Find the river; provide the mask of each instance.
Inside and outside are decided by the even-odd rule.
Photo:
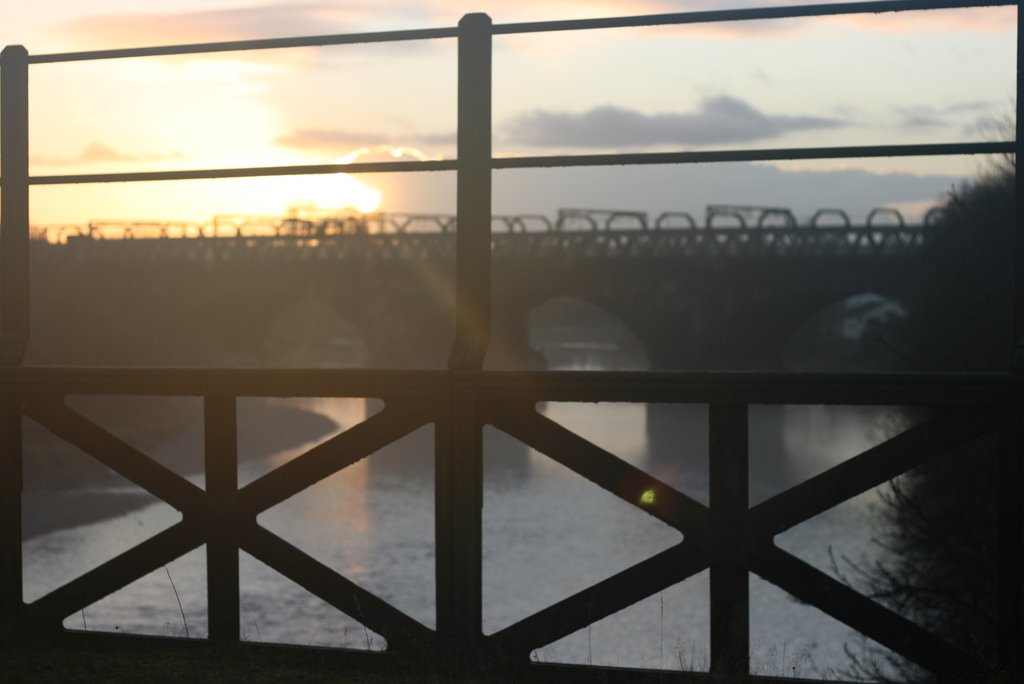
[[[491,633],[678,542],[680,534],[547,458],[488,428],[485,437],[483,600],[485,633]],[[428,626],[434,627],[432,433],[428,426],[259,516],[261,524]],[[708,572],[704,572],[532,654],[537,660],[702,670],[708,665]],[[797,406],[751,406],[751,503],[855,454],[888,436],[896,410],[885,408]],[[706,450],[705,405],[662,408],[653,430],[644,405],[549,403],[542,409],[547,416],[697,498],[707,501],[706,467],[680,469],[651,445],[672,443],[689,452]],[[843,646],[862,652],[864,639],[844,626],[751,575],[752,664],[757,674],[836,676],[849,662]],[[200,637],[206,634],[205,553],[202,547],[64,621],[68,628]],[[240,556],[242,634],[246,640],[381,649],[384,641],[243,552]],[[34,536],[24,544],[25,598],[29,602],[180,519],[176,510],[157,502],[102,520]],[[869,492],[779,536],[778,545],[834,575],[831,559],[845,557],[868,563],[882,557],[875,539],[884,531],[877,492]],[[324,416],[335,426],[328,435],[261,455],[259,444],[240,436],[242,485],[299,454],[317,442],[364,419],[374,406],[361,398],[239,401],[239,412],[295,409]],[[202,453],[200,427],[194,423],[160,443],[151,452],[166,463],[183,462],[176,453]],[[114,496],[136,489],[106,484],[86,493]],[[194,483],[204,484],[193,459],[183,468]]]

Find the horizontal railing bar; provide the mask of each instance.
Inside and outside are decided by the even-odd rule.
[[[406,30],[295,37],[287,38],[245,40],[117,49],[29,55],[29,64],[38,64],[158,56],[170,56],[191,54],[305,47],[323,47],[328,46],[452,38],[457,36],[457,27],[443,27],[445,28]]]
[[[646,372],[572,371],[536,371],[532,372],[486,372],[465,376],[462,382],[476,391],[481,398],[532,401],[571,401],[701,403],[739,401],[754,404],[846,404],[855,405],[990,406],[1011,400],[1023,380],[1004,373],[967,374],[951,373],[848,374],[761,372],[706,372],[674,371]]]
[[[588,684],[597,681],[607,684],[710,684],[737,681],[737,679],[717,678],[710,673],[678,670],[627,668],[621,666],[531,662],[526,667],[523,680],[540,684],[551,682],[557,684],[573,684],[577,682]],[[751,684],[858,684],[852,680],[830,679],[812,679],[802,676],[798,679],[783,676],[761,675],[748,675],[739,680]]]
[[[839,3],[702,11],[593,19],[583,19],[499,24],[494,26],[494,34],[501,35],[576,30],[660,26],[757,20],[805,18],[856,14],[975,8],[1012,5],[1017,3],[1008,0],[891,0],[893,1]]]
[[[978,8],[1016,4],[1007,0],[895,0],[886,2],[838,3],[785,7],[756,8],[675,13],[608,18],[500,24],[493,27],[493,34],[500,35],[587,29],[634,27],[809,17],[924,10]],[[305,47],[313,47],[452,38],[457,36],[457,27],[326,35],[216,42],[30,55],[29,64],[41,64],[113,59]]]
[[[481,371],[469,373],[441,370],[328,369],[25,367],[0,368],[0,383],[23,395],[154,395],[310,396],[432,399],[454,382],[474,391],[482,400],[701,403],[741,400],[745,403],[955,406],[992,406],[1013,399],[1024,383],[1024,378],[1007,373],[846,373],[721,372],[537,371]]]
[[[716,150],[668,152],[524,156],[495,158],[491,166],[496,170],[534,168],[631,165],[684,164],[707,163],[859,158],[1009,154],[1015,151],[1014,141],[956,143],[798,148]]]
[[[1015,152],[1015,142],[984,142],[867,146],[848,146],[821,148],[784,148],[578,155],[551,155],[493,158],[491,167],[496,170],[535,168],[679,164],[854,158],[1007,154]],[[459,161],[453,159],[407,162],[366,162],[360,163],[156,171],[86,174],[30,176],[29,185],[59,185],[68,184],[194,180],[341,173],[346,174],[455,171]]]
[[[287,397],[302,396],[398,398],[432,398],[447,379],[447,371],[341,369],[169,368],[29,367],[0,368],[0,382],[10,382],[13,389],[24,394],[61,395],[91,394],[106,395],[198,396],[211,395]]]
[[[373,173],[452,171],[457,168],[457,160],[429,160],[428,161],[364,162],[345,164],[332,164],[234,168],[181,170],[175,171],[147,171],[112,173],[33,176],[29,177],[29,185],[61,185],[66,184],[161,181],[178,180],[196,180],[297,175],[310,175],[340,173],[352,174]]]

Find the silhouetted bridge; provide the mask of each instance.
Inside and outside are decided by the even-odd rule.
[[[561,210],[553,221],[543,214],[492,216],[492,252],[495,257],[580,258],[788,257],[905,256],[919,250],[935,232],[927,229],[938,223],[942,212],[933,208],[919,226],[908,226],[899,211],[882,207],[870,211],[861,225],[854,225],[846,212],[836,209],[820,209],[802,226],[788,208],[709,205],[702,227],[688,212],[665,212],[653,218],[641,211],[576,209]],[[270,217],[221,215],[206,223],[146,221],[99,221],[81,225],[39,227],[32,230],[35,241],[63,245],[78,258],[162,260],[355,259],[454,259],[456,222],[455,215],[382,213],[365,215],[327,215],[319,217]]]
[[[339,36],[325,36],[33,56],[20,46],[7,47],[0,56],[0,213],[0,628],[12,649],[28,638],[116,650],[132,642],[152,649],[173,641],[65,630],[63,620],[196,548],[205,549],[209,644],[221,648],[265,650],[264,644],[241,644],[239,558],[241,549],[388,640],[386,653],[316,652],[318,666],[343,668],[356,663],[443,678],[489,674],[525,681],[714,682],[794,680],[751,675],[750,572],[948,682],[1024,680],[1022,605],[1022,416],[1024,389],[1017,369],[991,374],[873,374],[502,372],[482,370],[505,293],[521,291],[544,277],[492,258],[491,177],[495,169],[916,156],[1024,153],[1024,141],[609,154],[494,158],[491,147],[492,43],[494,35],[804,17],[991,5],[991,0],[964,2],[908,0],[496,25],[485,14],[466,15],[457,27]],[[155,311],[191,285],[178,299],[210,312],[214,298],[247,302],[250,310],[273,306],[274,282],[237,260],[92,262],[110,274],[99,289],[81,292],[70,249],[39,246],[61,269],[32,268],[29,211],[30,185],[311,174],[456,171],[458,224],[451,288],[429,275],[403,280],[453,309],[447,369],[435,370],[45,368],[22,365],[30,339],[30,300],[88,297],[121,290]],[[29,175],[28,78],[30,64],[292,47],[438,39],[458,40],[458,160],[36,176]],[[947,454],[965,471],[978,465],[960,446],[983,440],[999,463],[994,487],[995,539],[983,546],[995,560],[984,584],[993,588],[992,651],[969,653],[934,630],[777,546],[776,536],[860,494]],[[683,541],[488,635],[483,632],[483,431],[489,426],[507,433],[683,534]],[[433,426],[436,621],[425,625],[260,524],[258,515],[426,424]],[[182,520],[28,604],[24,598],[21,516],[22,421],[26,416],[181,512]],[[922,407],[922,421],[887,441],[752,507],[749,497],[748,407],[753,404],[836,404]],[[709,577],[710,674],[530,663],[530,653],[707,570]],[[549,401],[707,404],[709,502],[697,501],[541,414],[537,404]],[[380,412],[246,485],[238,484],[237,398],[247,396],[380,398]],[[170,395],[203,398],[204,487],[178,475],[68,406],[67,395]],[[676,300],[711,301],[716,307],[748,312],[798,289],[821,289],[819,276],[837,274],[841,262],[815,255],[802,273],[798,258],[723,259],[685,281],[672,280],[679,268],[664,267],[665,289],[636,292],[665,318],[680,314]],[[78,318],[67,304],[48,335],[120,325],[139,310],[92,310]],[[1014,230],[1006,252],[1015,255],[1013,346],[1024,331],[1020,276],[1024,271],[1024,233]],[[598,293],[600,277],[622,298],[619,274],[583,268],[570,277]],[[297,259],[294,263],[337,292],[338,261],[320,271]],[[884,258],[834,257],[851,266],[847,278]],[[309,665],[309,649],[279,648],[274,655]],[[613,262],[656,269],[650,259],[594,259],[606,269]],[[169,332],[190,313],[168,308]],[[713,280],[714,269],[736,275],[729,288]],[[777,264],[776,271],[738,276],[758,264]],[[1024,44],[1018,31],[1018,74],[1024,74]],[[142,277],[149,271],[173,271],[178,279]],[[416,260],[391,259],[409,273]],[[344,298],[365,298],[367,291],[352,288]],[[160,311],[135,326],[153,325]],[[546,260],[523,256],[524,266]]]
[[[51,231],[50,241],[36,240],[33,253],[38,274],[33,303],[36,332],[29,356],[38,362],[120,363],[274,363],[271,339],[282,326],[295,325],[296,307],[316,308],[323,319],[337,322],[332,333],[326,323],[304,341],[308,363],[338,364],[331,349],[344,327],[364,344],[370,365],[381,367],[442,366],[453,331],[456,240],[454,216],[377,215],[309,220],[217,220],[210,226],[150,223],[97,223],[75,231]],[[492,222],[494,361],[500,367],[536,366],[536,354],[529,346],[529,313],[547,301],[567,296],[594,304],[632,331],[657,369],[780,368],[788,340],[802,323],[828,305],[865,291],[900,298],[920,276],[917,255],[938,229],[933,226],[906,226],[895,211],[873,212],[864,226],[853,226],[842,212],[829,211],[831,222],[799,226],[787,210],[740,207],[710,207],[704,228],[684,213],[664,214],[652,222],[642,212],[575,210],[561,212],[555,222],[539,216],[496,217]],[[73,350],[60,348],[63,340],[74,340]],[[94,326],[95,319],[111,321],[106,327]]]

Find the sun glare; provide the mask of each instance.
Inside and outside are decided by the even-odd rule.
[[[380,190],[368,186],[350,175],[342,173],[337,176],[339,183],[339,197],[342,203],[341,208],[351,207],[362,213],[374,212],[380,205],[382,198],[382,194]]]
[[[322,211],[340,212],[347,210],[354,210],[361,213],[369,213],[378,210],[382,200],[382,191],[368,185],[351,175],[343,173],[290,177],[281,192],[286,198],[285,207],[298,206],[313,207]]]

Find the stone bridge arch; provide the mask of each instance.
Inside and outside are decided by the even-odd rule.
[[[574,363],[577,367],[605,370],[647,370],[650,366],[647,351],[643,343],[621,317],[586,298],[574,295],[556,295],[534,305],[527,314],[527,334],[530,348],[541,355],[547,368],[565,368]]]

